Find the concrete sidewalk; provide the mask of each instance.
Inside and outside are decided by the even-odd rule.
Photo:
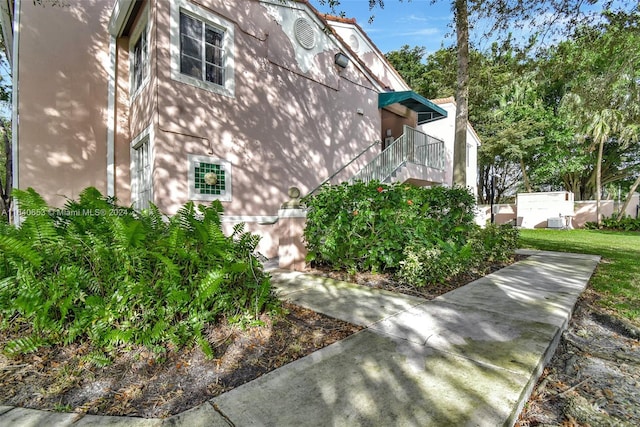
[[[0,406],[0,425],[22,426],[60,425],[94,426],[365,426],[492,426],[513,425],[547,361],[553,355],[562,332],[566,327],[577,298],[584,289],[599,260],[593,256],[520,250],[531,257],[431,301],[288,271],[272,270],[273,282],[282,298],[331,316],[365,326],[364,330],[224,394],[194,409],[164,420],[86,416],[74,422],[75,414],[61,414]]]

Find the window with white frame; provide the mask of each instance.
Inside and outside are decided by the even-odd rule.
[[[150,67],[148,37],[148,8],[141,13],[140,20],[131,34],[130,38],[129,51],[130,81],[130,90],[131,98],[135,97],[149,80]]]
[[[172,5],[171,39],[172,47],[172,79],[231,97],[234,97],[234,28],[232,23],[186,0],[176,0]]]
[[[148,58],[147,35],[146,26],[142,32],[138,40],[134,45],[132,54],[131,65],[131,80],[132,85],[131,89],[133,94],[136,94],[140,89],[148,76]]]
[[[133,207],[138,210],[147,209],[152,199],[151,161],[150,146],[150,137],[148,134],[132,144],[131,167],[132,189],[132,199]]]
[[[189,200],[195,200],[210,201],[214,200],[231,201],[231,163],[221,159],[206,156],[192,155],[188,155],[189,169],[188,181],[189,187]]]
[[[223,44],[224,32],[181,11],[180,16],[180,35],[181,39],[180,54],[180,69],[181,73],[222,86],[224,85],[224,53]]]

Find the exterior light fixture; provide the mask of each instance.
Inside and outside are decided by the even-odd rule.
[[[334,61],[336,65],[342,69],[346,68],[349,62],[349,60],[347,56],[341,52],[339,52],[334,56],[335,61]]]

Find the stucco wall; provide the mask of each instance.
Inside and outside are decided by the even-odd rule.
[[[391,134],[394,140],[403,135],[405,125],[415,128],[417,121],[417,114],[405,107],[400,106],[396,108],[392,105],[381,110],[381,133],[379,137],[383,142],[386,137],[388,128],[391,130]]]
[[[129,105],[130,101],[129,96],[129,56],[128,54],[129,38],[120,38],[117,41],[115,108],[114,115],[115,119],[114,146],[115,190],[115,197],[124,205],[128,205],[131,203],[130,166],[130,142],[132,138],[129,127]]]
[[[147,20],[149,52],[149,80],[136,95],[132,97],[128,85],[125,95],[129,106],[128,110],[129,118],[130,138],[134,138],[147,128],[152,124],[155,112],[155,92],[157,71],[155,58],[156,52],[154,48],[156,45],[156,30],[154,17],[156,10],[156,3],[152,1],[144,1],[132,26],[132,32],[139,25],[144,25],[145,20]],[[122,48],[126,49],[126,63],[119,64],[128,71],[123,77],[129,81],[129,42],[130,38],[122,38],[128,42]]]
[[[446,110],[448,114],[446,118],[423,124],[418,127],[421,131],[444,141],[445,145],[445,183],[450,186],[453,184],[453,155],[455,135],[455,125],[456,105],[451,102],[439,104],[437,105]],[[473,131],[468,126],[467,133],[467,144],[469,147],[469,156],[467,160],[468,164],[466,171],[466,175],[467,187],[471,188],[473,194],[477,195],[477,150],[480,142]]]
[[[496,224],[515,223],[526,228],[545,228],[547,225],[546,221],[550,217],[557,217],[560,212],[556,213],[556,210],[545,215],[535,222],[535,227],[530,226],[534,222],[534,218],[527,219],[522,215],[527,215],[518,212],[516,204],[500,204],[494,206],[495,220]],[[586,222],[596,222],[596,201],[592,200],[586,201],[577,201],[573,202],[573,211],[564,214],[572,213],[571,224],[573,228],[583,228]],[[601,215],[606,218],[616,214],[622,206],[623,202],[618,202],[611,200],[601,200]],[[635,193],[632,197],[631,201],[624,214],[637,219],[640,194]],[[478,224],[485,224],[490,218],[490,205],[479,205],[476,220]],[[541,202],[541,209],[546,208],[546,202]]]
[[[380,114],[377,108],[377,93],[367,79],[351,65],[341,72],[333,63],[339,46],[326,42],[327,51],[311,52],[310,68],[296,59],[296,47],[283,30],[283,26],[261,2],[247,0],[230,4],[204,0],[197,3],[235,24],[235,96],[231,97],[199,89],[190,85],[177,82],[171,78],[169,40],[170,6],[168,1],[158,2],[158,124],[155,139],[155,202],[164,211],[172,213],[187,200],[187,154],[206,155],[232,162],[232,201],[223,203],[226,215],[275,215],[280,205],[288,199],[286,194],[289,186],[298,186],[305,194],[378,138],[380,126]],[[286,13],[303,13],[290,8]],[[326,37],[321,31],[316,37]]]
[[[573,227],[583,227],[586,222],[596,222],[596,201],[578,201],[574,203],[575,215],[573,219]],[[619,203],[613,200],[602,200],[601,203],[600,212],[603,218],[610,217],[615,214],[622,208],[624,201]],[[637,193],[633,195],[624,215],[634,218],[638,217],[639,203],[640,195]]]
[[[109,63],[109,39],[107,25],[114,0],[86,0],[70,2],[64,7],[52,6],[46,2],[41,6],[29,1],[20,2],[21,12],[19,57],[19,90],[18,106],[19,122],[19,188],[34,187],[49,203],[59,206],[65,203],[65,197],[75,198],[86,186],[93,186],[106,193],[106,137],[107,80]]]
[[[396,71],[392,69],[384,58],[384,54],[377,49],[366,36],[353,24],[333,21],[328,22],[338,34],[360,58],[368,69],[372,72],[390,89],[397,91],[403,91],[411,89]]]

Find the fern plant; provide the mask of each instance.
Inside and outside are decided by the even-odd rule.
[[[222,204],[217,201],[206,207],[188,202],[173,218],[167,218],[154,206],[142,213],[117,205],[116,200],[102,196],[95,188],[86,188],[77,201],[69,200],[62,209],[51,209],[33,189],[14,191],[15,199],[26,216],[20,229],[0,224],[0,328],[21,325],[32,333],[8,343],[4,351],[10,354],[34,351],[42,345],[90,340],[98,354],[107,353],[118,345],[139,344],[151,347],[171,343],[181,346],[197,343],[208,356],[214,355],[202,332],[206,325],[225,316],[232,318],[256,318],[261,312],[277,307],[268,276],[254,253],[259,238],[245,231],[242,225],[235,228],[231,236],[226,236],[221,229]]]

